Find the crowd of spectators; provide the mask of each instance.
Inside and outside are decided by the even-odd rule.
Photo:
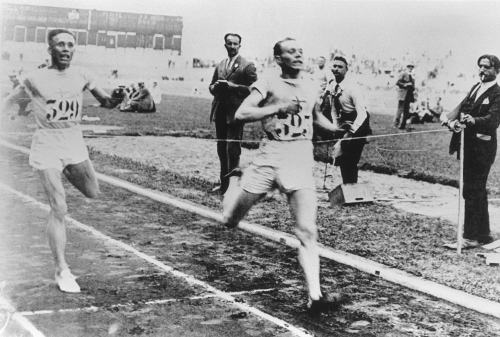
[[[411,113],[422,111],[421,107],[428,104],[433,107],[439,99],[447,109],[457,102],[454,96],[461,95],[471,81],[476,80],[463,67],[451,51],[436,56],[423,52],[417,55],[408,53],[400,56],[363,55],[355,53],[347,53],[338,49],[334,49],[327,55],[320,55],[304,59],[307,70],[315,77],[318,70],[318,63],[324,60],[325,66],[322,71],[328,73],[334,56],[343,56],[350,61],[349,68],[352,80],[357,82],[370,96],[381,90],[393,94],[398,76],[409,61],[415,64],[416,96],[416,102],[411,104]],[[165,63],[156,65],[154,70],[137,77],[127,68],[119,68],[109,59],[109,68],[105,70],[107,76],[103,76],[110,88],[122,83],[137,82],[147,80],[148,82],[157,81],[158,86],[174,94],[185,94],[198,95],[210,97],[206,84],[209,80],[217,61],[196,57],[175,59],[171,57],[165,59]],[[264,57],[252,57],[248,59],[255,64],[259,74],[268,71],[279,70],[272,56]],[[7,57],[7,51],[3,51],[3,62],[20,62],[18,57]],[[25,57],[21,67],[27,67],[26,61],[34,57]],[[187,82],[179,85],[178,81]],[[39,61],[35,66],[41,65]],[[173,81],[177,83],[166,83]],[[96,70],[98,75],[100,70]]]

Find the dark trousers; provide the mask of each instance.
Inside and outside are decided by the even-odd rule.
[[[354,183],[358,183],[358,164],[364,147],[366,143],[366,139],[357,139],[353,140],[342,141],[342,155],[336,159],[335,165],[338,165],[340,168],[343,184]]]
[[[216,132],[216,136],[219,141],[217,141],[217,151],[220,163],[220,179],[221,183],[220,192],[222,195],[227,190],[229,183],[228,173],[239,166],[239,163],[241,151],[241,142],[243,134],[244,124],[245,123],[235,122],[228,124],[225,119],[215,119]],[[227,142],[226,140],[238,140],[238,142]]]
[[[399,100],[398,102],[398,106],[396,116],[394,120],[394,126],[400,129],[405,129],[406,127],[406,122],[409,116],[410,106],[410,101],[408,100]]]
[[[154,112],[156,111],[154,103],[153,103],[150,101],[134,101],[130,102],[130,108],[132,111],[139,112]]]
[[[491,164],[482,162],[473,157],[471,150],[466,148],[464,151],[463,188],[463,196],[465,200],[464,231],[463,237],[467,239],[476,240],[480,242],[490,242],[490,232],[487,192],[486,185],[491,166]]]
[[[366,138],[356,138],[370,135],[372,132],[369,122],[370,118],[369,115],[353,136],[355,139],[350,139],[342,140],[341,145],[342,155],[335,160],[335,165],[340,167],[341,174],[344,185],[345,184],[358,182],[358,166],[364,146],[367,142]]]

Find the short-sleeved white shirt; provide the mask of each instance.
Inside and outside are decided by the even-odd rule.
[[[252,86],[252,90],[257,90],[262,96],[261,106],[265,106],[280,103],[288,103],[299,100],[302,108],[300,112],[296,114],[284,114],[283,116],[273,115],[262,120],[262,125],[267,137],[260,148],[260,155],[255,158],[254,164],[272,166],[276,167],[284,165],[293,165],[293,163],[312,160],[312,145],[311,141],[313,133],[313,108],[318,98],[319,84],[309,78],[287,79],[275,76],[271,77],[269,76],[258,80]]]
[[[283,116],[273,115],[262,120],[263,129],[270,140],[284,141],[295,140],[312,139],[312,125],[313,120],[312,111],[317,99],[317,84],[310,79],[305,78],[293,79],[288,79],[271,77],[267,77],[259,80],[253,84],[252,89],[256,89],[263,97],[262,106],[272,105],[278,103],[291,103],[294,101],[299,101],[302,108],[300,112],[296,114],[287,114]]]
[[[34,115],[38,128],[43,129],[57,129],[70,128],[76,125],[81,121],[82,113],[82,105],[83,91],[87,89],[91,90],[95,88],[95,83],[94,76],[83,68],[72,66],[62,71],[52,68],[46,68],[38,69],[26,75],[22,80],[23,87],[30,97],[32,101]]]

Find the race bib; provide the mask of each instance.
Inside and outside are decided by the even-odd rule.
[[[276,116],[280,121],[276,125],[274,132],[282,139],[291,139],[299,137],[303,137],[307,135],[309,128],[310,121],[312,117],[310,114],[306,114],[302,112],[297,114],[285,114],[281,116]]]
[[[47,121],[51,122],[62,121],[73,121],[79,119],[81,112],[81,107],[79,102],[77,98],[55,99],[50,99],[46,101],[46,110],[47,114],[46,115]]]

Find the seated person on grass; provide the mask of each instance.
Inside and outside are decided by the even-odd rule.
[[[436,121],[439,121],[440,117],[444,110],[444,109],[441,103],[442,99],[441,97],[437,97],[435,104],[431,107],[429,103],[428,103],[427,107],[429,111],[436,119]]]
[[[434,114],[430,111],[429,106],[429,101],[427,100],[423,100],[418,103],[419,104],[416,103],[414,108],[411,109],[407,122],[409,124],[416,124],[431,123],[435,121]]]
[[[149,90],[145,88],[143,81],[138,83],[139,88],[137,94],[131,97],[131,98],[127,105],[121,108],[120,107],[120,111],[125,112],[137,112],[146,113],[155,112],[156,110],[155,104],[153,99]]]

